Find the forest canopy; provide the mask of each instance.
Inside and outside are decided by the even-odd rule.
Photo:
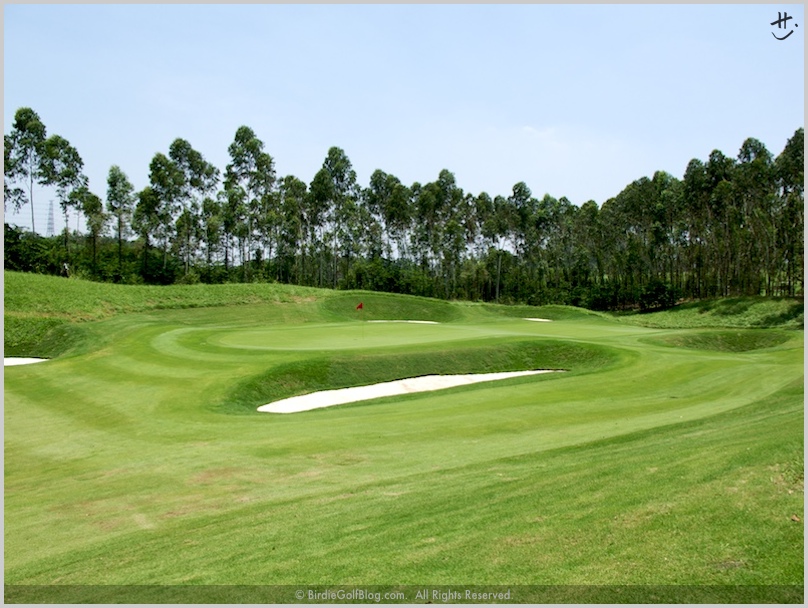
[[[247,126],[238,127],[228,151],[230,161],[223,170],[210,164],[188,141],[177,137],[165,153],[157,152],[149,165],[149,184],[137,191],[119,166],[110,166],[105,192],[90,191],[79,152],[61,135],[48,136],[43,122],[31,108],[20,108],[4,141],[4,206],[19,210],[29,205],[33,216],[35,187],[51,188],[64,215],[75,209],[86,220],[86,233],[75,231],[49,237],[5,224],[4,261],[5,269],[77,276],[102,281],[160,284],[270,281],[342,289],[366,289],[450,299],[535,304],[568,304],[598,309],[667,307],[682,299],[744,295],[793,296],[803,294],[804,216],[804,129],[799,127],[776,158],[758,139],[746,138],[735,157],[714,149],[706,160],[691,159],[681,179],[661,170],[633,182],[599,206],[594,200],[576,206],[564,197],[537,196],[521,181],[508,194],[466,193],[446,168],[432,182],[404,184],[394,175],[377,168],[366,186],[360,185],[346,152],[333,146],[309,185],[293,175],[279,177],[263,141]]]

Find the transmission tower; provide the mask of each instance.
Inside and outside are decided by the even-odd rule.
[[[50,204],[48,221],[46,233],[46,237],[50,237],[54,236],[54,213],[53,202],[51,199]]]

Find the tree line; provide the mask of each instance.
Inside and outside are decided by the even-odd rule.
[[[96,280],[145,283],[267,281],[343,289],[366,289],[452,299],[537,304],[560,303],[603,309],[666,307],[683,298],[746,295],[799,295],[803,294],[804,130],[799,127],[777,158],[753,137],[745,140],[735,158],[714,149],[706,161],[691,159],[681,180],[664,171],[636,180],[600,206],[591,200],[578,207],[564,197],[535,197],[524,181],[515,184],[508,195],[464,192],[450,171],[442,170],[435,181],[405,185],[394,175],[376,169],[362,188],[344,150],[333,146],[309,185],[293,175],[278,177],[273,158],[251,128],[241,125],[228,149],[230,161],[222,173],[186,140],[177,138],[165,153],[157,152],[149,165],[149,184],[137,191],[118,165],[109,169],[105,202],[89,189],[80,155],[63,137],[48,134],[38,115],[29,108],[20,108],[4,143],[4,203],[18,210],[30,204],[33,213],[35,184],[53,187],[65,217],[73,208],[86,218],[87,234],[76,231],[50,239],[5,225],[5,268],[56,273],[73,272]]]

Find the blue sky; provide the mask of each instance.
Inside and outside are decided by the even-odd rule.
[[[523,180],[538,198],[546,193],[580,204],[592,198],[600,205],[634,180],[664,169],[680,179],[690,158],[706,159],[714,148],[734,157],[746,137],[757,137],[777,156],[804,118],[804,5],[4,5],[4,133],[10,133],[14,112],[23,105],[35,109],[50,133],[65,136],[81,153],[92,190],[105,199],[109,166],[119,164],[139,191],[148,184],[148,165],[156,152],[166,153],[174,138],[184,138],[222,171],[228,161],[227,149],[239,125],[251,126],[275,160],[278,176],[293,174],[309,184],[332,145],[345,149],[363,187],[377,167],[408,183],[434,181],[442,169],[450,169],[465,192],[509,195],[514,184]],[[49,191],[34,195],[38,232],[46,229]],[[791,14],[794,34],[782,42],[774,39],[787,31],[770,25],[780,10]],[[30,227],[30,208],[17,215],[8,209],[6,221]],[[57,207],[56,231],[63,227]]]

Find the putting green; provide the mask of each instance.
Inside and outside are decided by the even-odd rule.
[[[209,343],[230,348],[266,350],[333,350],[381,348],[472,339],[478,338],[488,333],[476,327],[460,325],[427,324],[367,323],[343,323],[317,324],[230,331],[208,337]]]

